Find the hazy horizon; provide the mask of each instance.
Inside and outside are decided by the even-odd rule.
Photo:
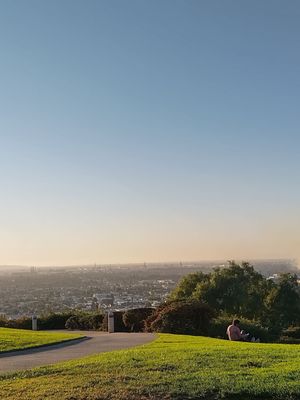
[[[254,265],[261,262],[266,263],[282,263],[284,264],[289,263],[296,268],[300,268],[300,266],[297,259],[286,259],[280,258],[278,259],[234,259],[236,260],[229,259],[215,259],[193,260],[181,260],[155,261],[151,262],[147,261],[130,263],[125,263],[121,262],[115,263],[93,263],[87,264],[51,265],[27,265],[23,264],[15,265],[10,264],[6,265],[0,265],[0,268],[65,268],[82,268],[103,267],[115,267],[138,266],[166,266],[171,265],[175,266],[177,265],[182,267],[200,264],[203,265],[215,264],[216,266],[223,265],[227,265],[230,261],[234,261],[238,263],[247,262]]]
[[[287,4],[274,0],[245,2],[236,0],[200,2],[171,0],[146,2],[55,0],[48,2],[15,0],[1,3],[0,24],[1,75],[0,117],[0,265],[66,265],[149,262],[166,262],[170,260],[249,259],[300,259],[300,192],[299,177],[300,163],[299,76],[300,2],[291,1]]]

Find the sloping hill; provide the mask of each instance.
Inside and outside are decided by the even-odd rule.
[[[293,345],[238,343],[208,338],[165,334],[152,343],[132,349],[103,354],[46,368],[41,368],[8,376],[1,377],[0,390],[0,399],[19,399],[26,400],[48,399],[89,400],[116,399],[120,400],[165,399],[239,399],[243,400],[256,399],[300,399],[300,347]]]
[[[66,333],[56,333],[37,331],[33,331],[18,329],[4,328],[0,328],[0,354],[8,351],[24,349],[52,344],[70,340],[75,339],[82,336],[78,334]]]

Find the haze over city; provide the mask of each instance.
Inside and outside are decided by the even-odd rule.
[[[289,1],[284,8],[281,1],[187,1],[129,1],[28,1],[1,2],[0,22],[1,78],[0,109],[0,180],[1,184],[0,233],[0,265],[68,265],[203,260],[300,258],[300,195],[299,76],[300,2]]]

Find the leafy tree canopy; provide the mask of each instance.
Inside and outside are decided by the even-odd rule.
[[[170,299],[175,300],[185,300],[192,299],[200,301],[207,304],[221,314],[233,315],[255,320],[259,320],[271,325],[276,324],[281,327],[299,323],[300,317],[300,300],[297,276],[292,274],[282,274],[277,283],[267,279],[255,270],[253,266],[246,262],[239,264],[233,261],[229,261],[227,268],[216,268],[213,272],[206,274],[200,272],[191,274],[183,278],[177,287],[170,295]]]
[[[299,324],[300,320],[300,298],[297,275],[293,274],[286,273],[281,275],[277,284],[278,285],[274,285],[268,295],[266,300],[269,311],[269,321],[272,326],[280,328],[285,327],[289,325],[295,325]]]

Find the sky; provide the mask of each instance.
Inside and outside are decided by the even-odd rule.
[[[0,265],[68,265],[221,259],[300,258],[300,124],[299,115],[300,93],[300,1],[254,0],[151,0],[26,0],[0,0]]]

